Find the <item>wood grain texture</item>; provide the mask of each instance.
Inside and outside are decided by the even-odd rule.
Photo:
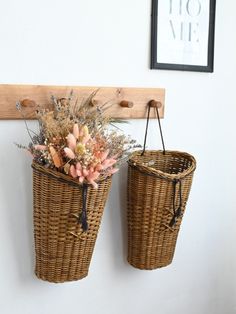
[[[86,99],[91,93],[99,88],[99,89],[95,97],[96,104],[101,105],[108,101],[112,106],[106,111],[106,115],[116,118],[129,119],[141,119],[146,117],[147,111],[147,104],[151,99],[161,102],[162,105],[159,111],[161,119],[164,117],[165,89],[161,88],[136,88],[98,87],[89,87],[67,86],[54,86],[32,85],[12,85],[0,84],[0,119],[21,119],[21,117],[15,106],[17,101],[23,101],[24,106],[23,107],[24,114],[27,119],[34,119],[35,117],[36,104],[46,108],[51,101],[50,100],[51,95],[55,95],[58,98],[63,98],[69,96],[70,91],[73,90],[75,96],[80,100]],[[123,100],[134,103],[132,108],[126,108],[119,105]],[[153,110],[151,117],[155,117],[155,114]]]

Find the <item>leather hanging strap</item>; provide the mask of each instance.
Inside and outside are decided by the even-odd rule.
[[[150,117],[151,104],[149,102],[148,106],[148,110],[146,126],[144,141],[143,150],[141,154],[143,156],[145,152],[146,146],[146,144],[148,129]],[[158,121],[159,128],[162,144],[163,150],[163,154],[165,154],[165,147],[163,135],[161,125],[159,112],[157,107],[153,108],[155,109]]]

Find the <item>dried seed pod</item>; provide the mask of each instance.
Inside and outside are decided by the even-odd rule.
[[[59,155],[53,146],[50,146],[49,149],[53,162],[56,168],[60,168],[62,165],[62,161]]]

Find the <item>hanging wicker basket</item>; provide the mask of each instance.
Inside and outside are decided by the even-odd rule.
[[[39,164],[33,163],[33,191],[34,213],[34,231],[36,258],[36,263],[35,272],[38,278],[51,282],[59,283],[69,281],[79,280],[87,276],[91,259],[99,228],[105,204],[111,184],[111,177],[106,178],[98,183],[98,190],[89,185],[81,185],[76,180],[56,171],[47,169]],[[86,227],[88,224],[88,229],[86,232],[81,222],[81,215],[86,214]]]
[[[149,107],[147,124],[143,151],[139,151],[132,154],[128,162],[128,191],[127,195],[128,199],[127,205],[128,225],[128,262],[133,266],[137,268],[150,270],[169,265],[172,261],[175,249],[178,234],[191,187],[194,171],[196,167],[196,162],[193,156],[185,152],[171,151],[165,151],[158,111],[157,112],[163,146],[163,151],[145,151],[146,139],[150,109]]]

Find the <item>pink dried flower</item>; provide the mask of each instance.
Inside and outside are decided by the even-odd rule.
[[[75,136],[71,133],[69,133],[67,137],[66,136],[68,146],[71,150],[75,150],[76,144],[76,140]]]
[[[65,153],[68,158],[73,159],[75,158],[75,155],[73,151],[71,151],[73,150],[67,147],[65,148],[64,149]]]
[[[97,180],[100,174],[98,171],[94,171],[94,170],[92,167],[89,171],[89,175],[88,173],[86,180],[87,179],[89,183],[93,185],[93,187],[97,189],[98,188],[98,184],[94,181]]]
[[[83,168],[79,162],[77,162],[76,166],[72,165],[70,168],[69,174],[74,178],[80,177],[79,178],[79,182],[82,183],[86,180],[88,181],[88,183],[92,184],[94,188],[98,188],[98,184],[94,181],[97,180],[100,175],[100,174],[98,171],[94,170],[94,167],[90,167],[89,169]]]
[[[47,150],[47,146],[45,145],[34,145],[34,149],[39,150]]]
[[[81,170],[82,168],[82,166],[80,162],[77,162],[76,167],[76,168]]]
[[[108,172],[109,175],[113,175],[115,173],[119,171],[119,169],[117,168],[111,168]]]
[[[109,151],[110,150],[106,150],[106,151],[102,153],[100,157],[101,161],[103,161],[108,157]]]
[[[102,162],[103,169],[105,170],[110,167],[114,165],[117,161],[114,159],[110,159],[112,158],[108,159],[107,159]]]
[[[89,171],[88,170],[84,168],[82,171],[84,177],[87,177],[89,175]]]
[[[79,127],[77,123],[75,123],[73,127],[73,134],[76,140],[77,139],[79,138]]]
[[[79,182],[82,183],[83,183],[84,180],[88,173],[88,171],[86,169],[82,168],[81,164],[78,162],[77,161],[76,168],[76,173],[79,178]]]
[[[83,183],[85,178],[82,176],[79,177],[79,182],[82,183]]]
[[[96,171],[100,171],[103,170],[103,165],[102,167],[101,163],[100,163],[96,165],[95,169]]]
[[[70,167],[69,174],[74,178],[78,177],[77,176],[76,170],[74,165],[71,165]]]

